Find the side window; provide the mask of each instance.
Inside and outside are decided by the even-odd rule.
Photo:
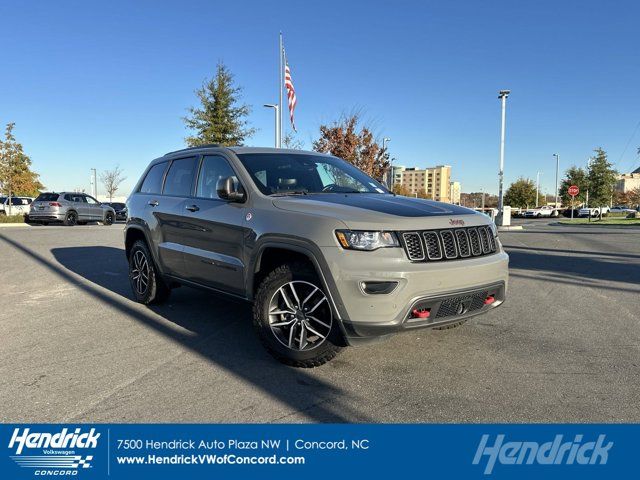
[[[98,205],[100,204],[97,200],[92,197],[87,195],[88,196],[85,196],[87,203],[91,205]]]
[[[171,164],[169,171],[166,177],[163,194],[167,195],[184,196],[190,196],[196,165],[196,157],[174,160]]]
[[[143,193],[156,194],[160,194],[162,189],[162,182],[163,176],[168,162],[163,162],[155,165],[149,170],[140,188],[139,192]]]
[[[213,199],[218,199],[217,190],[217,184],[220,179],[236,175],[226,159],[220,156],[205,156],[203,159],[198,179],[198,183],[196,192],[196,196],[200,198]]]

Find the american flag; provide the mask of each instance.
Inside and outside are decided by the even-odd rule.
[[[285,72],[284,83],[287,91],[289,114],[290,112],[290,118],[293,130],[297,132],[295,125],[294,118],[294,113],[297,101],[295,90],[292,81],[291,77],[291,73],[285,54]]]

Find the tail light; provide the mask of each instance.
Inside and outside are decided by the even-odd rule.
[[[56,207],[62,207],[62,205],[58,202],[49,202],[49,206]]]

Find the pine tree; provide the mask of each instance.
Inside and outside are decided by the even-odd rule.
[[[202,87],[195,92],[200,102],[200,106],[188,108],[190,115],[183,118],[185,125],[196,133],[184,139],[189,146],[194,146],[211,143],[218,143],[225,146],[243,145],[244,141],[255,133],[256,129],[248,127],[246,119],[251,110],[250,106],[243,104],[239,106],[241,87],[235,86],[233,75],[223,63],[218,63],[215,77],[205,81]]]
[[[596,155],[589,164],[588,176],[589,190],[589,205],[597,208],[609,205],[613,195],[616,182],[616,171],[612,168],[612,164],[608,160],[606,152],[601,148],[595,148]]]
[[[13,134],[15,123],[10,123],[6,125],[4,140],[0,140],[0,194],[8,196],[37,196],[40,190],[44,188],[39,179],[39,175],[31,171],[31,159],[23,152],[23,146],[18,142]]]

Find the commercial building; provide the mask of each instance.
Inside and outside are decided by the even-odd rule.
[[[452,197],[451,192],[451,166],[445,165],[439,165],[439,166],[422,169],[405,167],[401,166],[393,167],[393,175],[394,185],[402,185],[413,195],[444,202],[451,202]]]
[[[619,175],[617,180],[616,187],[616,191],[623,193],[627,193],[637,188],[640,188],[640,167],[632,172],[627,174],[623,174]]]
[[[461,190],[461,186],[460,182],[454,181],[452,182],[451,183],[451,195],[450,193],[451,199],[451,203],[459,205],[460,204]]]

